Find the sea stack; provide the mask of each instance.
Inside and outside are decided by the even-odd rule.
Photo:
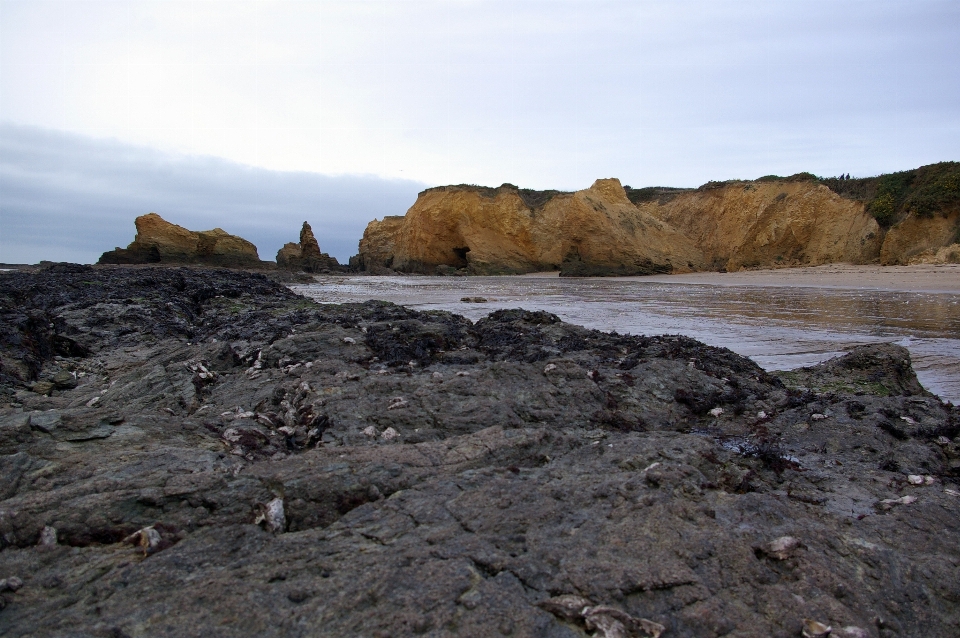
[[[262,267],[266,264],[260,260],[256,246],[243,238],[230,234],[219,228],[207,231],[192,231],[167,221],[157,214],[153,212],[135,218],[137,233],[132,243],[125,249],[119,248],[103,253],[98,264],[142,264],[159,263],[182,264],[199,264],[237,268]]]
[[[321,252],[317,241],[309,223],[304,220],[300,235],[299,243],[288,242],[278,252],[276,257],[277,265],[281,268],[289,270],[300,270],[311,273],[321,273],[341,270],[341,266],[335,258]]]

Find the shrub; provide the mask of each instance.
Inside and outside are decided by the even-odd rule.
[[[864,202],[867,210],[883,228],[887,228],[900,221],[910,213],[926,218],[937,213],[945,214],[960,206],[960,162],[942,162],[910,170],[872,177],[843,180],[835,178],[823,178],[818,181],[841,196]]]

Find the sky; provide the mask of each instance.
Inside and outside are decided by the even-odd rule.
[[[370,219],[404,213],[424,187],[456,183],[576,190],[609,176],[633,186],[696,186],[707,181],[796,173],[872,175],[960,158],[960,4],[954,0],[830,0],[510,1],[482,0],[300,1],[0,0],[0,262],[34,262],[40,259],[95,261],[101,251],[132,241],[134,216],[152,211],[196,231],[218,226],[257,243],[262,258],[272,258],[282,242],[295,240],[304,218],[312,223],[322,247],[345,262]]]

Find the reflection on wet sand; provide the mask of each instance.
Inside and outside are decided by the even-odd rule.
[[[553,312],[566,321],[601,330],[635,334],[684,334],[712,345],[726,347],[751,358],[766,369],[790,369],[823,361],[854,345],[879,341],[894,341],[910,349],[918,376],[925,387],[949,401],[960,402],[960,294],[809,287],[741,286],[669,282],[638,279],[567,279],[540,277],[382,277],[361,276],[320,278],[316,284],[294,286],[295,290],[321,302],[340,303],[382,299],[420,310],[436,309],[449,310],[476,320],[496,309],[520,307]],[[465,297],[487,299],[482,303],[460,301]]]

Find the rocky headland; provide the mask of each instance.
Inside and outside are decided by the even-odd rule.
[[[495,274],[558,270],[564,275],[616,275],[807,266],[835,263],[895,265],[960,262],[960,163],[946,162],[903,172],[862,179],[819,178],[806,173],[788,177],[768,176],[752,181],[711,182],[696,189],[622,187],[617,179],[598,180],[591,188],[573,193],[525,190],[506,184],[496,189],[464,185],[432,188],[422,192],[405,216],[370,222],[352,265],[373,274],[392,271],[437,274]]]
[[[260,259],[255,245],[240,237],[232,235],[219,228],[207,231],[192,231],[163,219],[160,215],[152,212],[135,218],[136,235],[133,242],[124,249],[118,247],[101,255],[98,264],[199,264],[237,268],[254,268],[267,266]]]
[[[0,276],[0,634],[21,636],[630,636],[956,636],[960,630],[960,413],[918,385],[907,351],[895,345],[865,346],[816,367],[771,375],[741,356],[679,336],[625,336],[582,329],[543,312],[504,309],[474,323],[446,312],[416,312],[392,304],[318,305],[256,273],[209,269],[56,265]]]
[[[559,269],[563,275],[619,274],[624,275],[695,271],[703,267],[701,254],[694,244],[658,219],[641,212],[630,202],[618,179],[600,179],[587,189],[573,193],[529,191],[507,184],[495,189],[460,185],[424,190],[403,218],[390,217],[370,224],[361,241],[357,266],[371,270],[387,268],[397,271],[433,274],[463,271],[472,274],[510,274]]]

